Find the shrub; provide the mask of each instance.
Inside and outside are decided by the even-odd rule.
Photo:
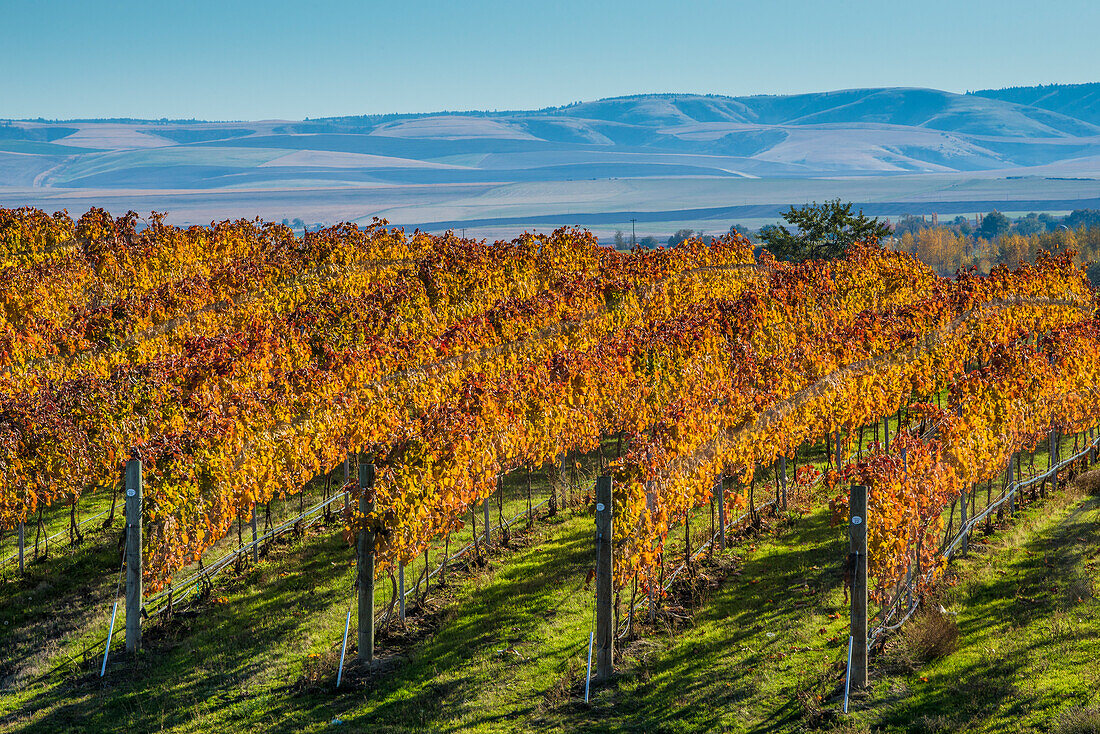
[[[1084,473],[1077,477],[1076,484],[1086,493],[1090,495],[1095,495],[1100,494],[1100,470],[1095,469]]]
[[[954,652],[958,647],[959,630],[955,619],[950,615],[944,613],[938,601],[930,599],[901,630],[896,647],[896,654],[900,661],[914,668]]]

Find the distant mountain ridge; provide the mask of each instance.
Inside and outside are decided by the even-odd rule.
[[[1100,135],[1100,126],[1048,109],[1001,100],[986,101],[976,95],[961,95],[929,89],[913,88],[888,88],[884,89],[858,89],[784,96],[718,97],[696,95],[644,95],[616,98],[577,105],[545,115],[641,124],[730,123],[780,125],[846,124],[863,123],[909,126],[983,135],[1005,135],[1029,137],[1044,137],[1050,135]]]
[[[1053,131],[1071,135],[1100,133],[1100,83],[971,91],[964,95],[923,88],[868,88],[788,95],[729,96],[710,94],[645,94],[622,96],[535,110],[446,112],[317,118],[304,122],[308,125],[343,124],[352,129],[408,120],[447,116],[469,116],[506,119],[571,118],[649,126],[689,122],[726,122],[750,124],[793,125],[860,122],[919,126],[980,134],[1048,134]],[[1016,126],[1006,125],[1005,118],[1016,118]]]
[[[1013,113],[1056,127],[1066,125],[1077,135],[1081,129],[1072,121],[1087,123],[1094,134],[1100,126],[1100,82],[1076,84],[1055,84],[969,91],[964,95],[925,88],[861,88],[799,94],[732,96],[713,94],[663,93],[628,95],[531,110],[472,110],[307,118],[298,124],[312,128],[340,125],[344,129],[362,129],[399,121],[439,117],[520,118],[562,117],[625,122],[650,126],[670,122],[739,122],[747,124],[813,124],[819,122],[869,122],[925,126],[956,131],[959,127],[945,124],[942,115],[967,114]],[[161,128],[232,124],[220,121],[123,118],[57,120],[49,121],[40,119],[10,122],[49,124],[86,123],[155,125]],[[1009,103],[1029,110],[1002,108],[965,100],[968,96]],[[973,120],[974,133],[994,134],[994,129],[980,130]],[[237,125],[249,123],[232,120]]]

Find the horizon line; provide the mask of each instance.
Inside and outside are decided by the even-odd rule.
[[[832,94],[857,91],[926,90],[961,96],[967,96],[982,93],[1034,88],[1063,88],[1100,86],[1100,81],[1065,83],[1061,82],[1033,85],[1018,85],[958,92],[931,87],[913,86],[853,87],[784,94],[761,93],[738,95],[697,92],[648,92],[625,94],[528,109],[439,110],[419,112],[398,112],[331,115],[299,118],[226,119],[115,117],[87,118],[12,118],[0,117],[0,124],[25,123],[48,124],[76,123],[163,124],[207,124],[281,122],[321,122],[352,119],[398,119],[404,117],[454,116],[469,115],[480,116],[543,113],[565,110],[585,104],[645,98],[695,97],[737,100],[770,97],[790,97]]]

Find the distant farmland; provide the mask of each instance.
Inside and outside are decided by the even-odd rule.
[[[970,215],[991,210],[1018,212],[1095,208],[1100,194],[1100,112],[1091,108],[1088,84],[1050,98],[1015,92],[1008,100],[993,92],[962,95],[926,89],[866,89],[803,95],[734,98],[696,95],[654,95],[619,98],[536,111],[333,118],[320,120],[213,123],[133,121],[15,122],[0,126],[0,205],[83,211],[93,203],[116,213],[168,211],[167,222],[193,224],[248,212],[270,219],[300,219],[308,225],[387,218],[391,223],[440,231],[451,227],[474,236],[504,236],[520,229],[582,224],[605,238],[618,229],[662,236],[683,227],[719,234],[735,222],[760,226],[789,204],[840,197],[879,217],[912,214]]]

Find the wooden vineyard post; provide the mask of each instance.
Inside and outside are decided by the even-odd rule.
[[[613,674],[614,634],[613,605],[613,557],[612,553],[613,535],[612,480],[609,476],[601,476],[597,479],[596,492],[596,620],[595,643],[597,651],[597,680],[606,681]]]
[[[568,487],[565,476],[565,472],[568,455],[568,451],[561,453],[557,471],[559,481],[558,485],[560,489],[560,496],[559,505],[564,511],[568,506],[570,488]]]
[[[850,491],[850,522],[849,526],[850,550],[848,558],[851,587],[851,601],[850,622],[853,647],[848,675],[851,686],[856,689],[867,685],[868,630],[867,607],[868,594],[867,583],[867,486],[851,486]]]
[[[372,663],[375,655],[373,650],[375,633],[374,605],[375,545],[375,534],[362,528],[358,535],[358,556],[359,578],[358,611],[358,658],[360,662]],[[374,511],[374,494],[375,468],[372,462],[359,461],[359,487],[360,491],[359,506],[360,514],[364,517]]]
[[[527,513],[528,525],[530,526],[533,521],[532,512],[533,514],[532,503],[532,467],[529,461],[526,466],[526,487]]]
[[[883,418],[884,442],[884,452],[889,454],[890,446],[889,423],[889,414]]]
[[[254,564],[258,562],[258,535],[257,514],[256,510],[257,506],[254,502],[252,507],[251,520],[250,520],[252,539],[252,560]]]
[[[1050,448],[1049,449],[1049,461],[1052,468],[1053,468],[1051,486],[1052,492],[1056,492],[1058,488],[1058,474],[1057,465],[1059,461],[1059,437],[1057,428],[1052,428],[1049,439]]]
[[[548,517],[554,517],[557,512],[557,496],[555,490],[555,482],[552,473],[554,463],[550,461],[549,468],[546,469],[549,488],[548,509]]]
[[[843,453],[841,439],[841,432],[838,430],[835,435],[835,444],[834,448],[835,454],[835,466],[838,471],[843,467]]]
[[[20,575],[24,574],[25,566],[25,523],[21,520],[18,525],[18,562]]]
[[[488,495],[483,502],[484,537],[484,546],[487,553],[491,543],[490,532],[490,500]]]
[[[651,572],[647,572],[647,610],[648,622],[653,623],[656,618],[655,597],[653,589],[653,578]]]
[[[1015,501],[1016,487],[1013,481],[1013,474],[1012,469],[1015,458],[1015,454],[1011,454],[1009,458],[1008,466],[1006,470],[1006,486],[1009,493],[1009,510],[1010,516],[1015,516]]]
[[[714,488],[712,485],[712,495],[709,502],[710,516],[710,541],[707,547],[707,553],[708,559],[712,559],[715,546],[714,540],[716,533],[716,526],[715,528],[716,515],[715,508],[716,500]]]
[[[690,525],[691,515],[689,509],[685,514],[684,518],[685,540],[685,545],[684,554],[685,560],[684,562],[690,576],[694,574],[691,563],[692,562],[691,536]]]
[[[143,486],[142,463],[138,458],[131,458],[126,464],[126,496],[125,503],[126,525],[125,547],[126,557],[126,612],[125,635],[126,651],[136,652],[141,649],[141,617],[143,591],[142,586],[142,497]]]
[[[1053,468],[1055,461],[1055,433],[1053,425],[1048,432],[1048,471]]]
[[[968,501],[966,489],[964,486],[960,491],[960,507],[961,505],[960,530],[962,537],[961,550],[964,555],[968,552],[968,534],[966,529],[967,517],[967,505]]]
[[[659,600],[657,596],[654,592],[654,578],[651,570],[647,570],[647,610],[648,622],[653,623],[656,619],[656,604]],[[656,482],[652,480],[647,480],[646,485],[646,510],[651,519],[656,510],[657,503]],[[662,551],[662,565],[663,563],[663,549]]]
[[[344,474],[344,485],[345,489],[344,500],[344,508],[345,512],[348,510],[350,501],[350,495],[346,489],[350,481],[350,455],[345,457],[343,464]]]
[[[726,513],[723,478],[720,474],[713,491],[717,493],[719,527],[719,551],[722,552],[726,550]]]
[[[787,510],[787,487],[788,483],[787,468],[787,461],[786,456],[780,456],[780,463],[781,497],[781,505],[783,510]]]

